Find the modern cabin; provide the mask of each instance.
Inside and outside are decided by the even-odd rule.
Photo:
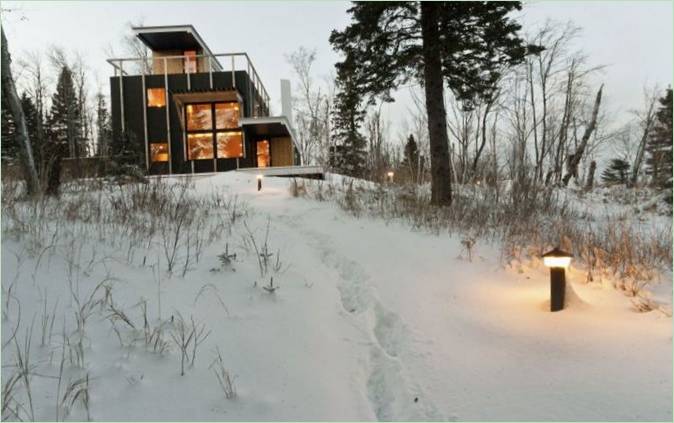
[[[192,25],[137,27],[132,30],[150,53],[144,57],[107,59],[116,73],[110,78],[113,137],[127,137],[132,142],[142,143],[145,154],[145,163],[148,174],[175,174],[216,172],[247,168],[265,168],[274,167],[292,169],[300,163],[291,125],[285,116],[270,116],[269,96],[256,70],[246,53],[213,54]]]

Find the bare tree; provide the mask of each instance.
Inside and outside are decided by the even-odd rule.
[[[30,140],[27,129],[25,117],[11,72],[11,59],[8,48],[7,40],[4,32],[4,28],[1,28],[1,57],[2,89],[7,95],[9,106],[15,122],[16,128],[16,132],[15,136],[21,152],[20,156],[26,180],[26,187],[28,195],[33,195],[40,192],[40,184],[34,159]]]
[[[597,93],[591,118],[585,129],[585,131],[580,143],[573,154],[569,155],[567,163],[567,172],[562,181],[565,186],[567,185],[571,177],[578,178],[578,166],[584,153],[590,138],[590,137],[595,129],[601,101],[603,87],[602,83]]]
[[[644,87],[643,97],[644,101],[644,109],[641,111],[633,111],[636,117],[642,133],[632,167],[632,173],[630,179],[630,185],[636,185],[644,154],[647,142],[655,121],[656,113],[656,105],[658,101],[658,96],[659,88],[657,85],[649,89]]]
[[[316,83],[312,75],[312,67],[316,59],[316,51],[301,47],[286,56],[287,62],[292,66],[296,76],[299,95],[293,98],[295,115],[295,122],[298,139],[298,148],[302,165],[317,162],[323,165],[327,163],[327,149],[329,145],[329,121],[331,106],[330,96],[325,93]]]

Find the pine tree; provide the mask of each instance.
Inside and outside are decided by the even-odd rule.
[[[41,143],[42,139],[39,133],[40,119],[39,113],[33,98],[24,92],[21,98],[21,103],[25,118],[27,130],[29,135],[34,159],[37,167],[38,175],[40,175],[43,169],[41,165],[42,155],[42,147]]]
[[[2,140],[0,144],[0,156],[3,162],[10,164],[14,163],[18,157],[19,149],[14,136],[15,132],[15,127],[14,120],[7,102],[6,92],[4,90],[0,93],[1,103],[1,134]]]
[[[144,176],[142,165],[142,160],[144,156],[143,145],[135,136],[132,132],[123,132],[118,138],[111,137],[109,153],[111,158],[107,161],[109,171],[113,176],[121,178],[130,178],[136,180],[142,179]]]
[[[521,26],[506,16],[512,11],[521,9],[520,2],[356,2],[348,11],[352,17],[352,23],[342,31],[333,31],[329,39],[335,49],[345,54],[345,61],[336,64],[339,76],[355,63],[359,67],[357,86],[361,95],[370,97],[369,101],[380,94],[385,101],[393,101],[389,92],[412,79],[418,79],[424,85],[431,152],[432,202],[438,205],[450,205],[452,196],[449,148],[443,92],[445,82],[465,108],[472,108],[477,100],[492,98],[497,88],[496,84],[506,67],[522,62],[526,53],[539,51],[539,48],[528,48],[517,34]]]
[[[61,182],[62,160],[70,155],[72,157],[79,157],[79,147],[81,140],[81,122],[76,94],[71,71],[67,66],[63,66],[60,72],[55,92],[52,98],[52,104],[50,113],[47,119],[47,128],[48,140],[45,146],[43,159],[46,163],[47,180],[46,193],[50,195],[58,195]]]
[[[2,160],[8,163],[14,163],[19,159],[20,150],[15,138],[15,128],[13,116],[6,106],[6,98],[4,92],[2,94],[2,141],[0,147]],[[26,127],[30,140],[33,152],[35,162],[39,163],[39,155],[36,148],[38,119],[39,119],[37,110],[31,98],[24,92],[19,100],[24,114]]]
[[[362,101],[355,84],[355,66],[344,66],[342,71],[336,82],[337,87],[339,91],[336,95],[332,118],[334,146],[332,152],[333,160],[333,166],[337,172],[354,177],[364,177],[366,165],[366,141],[360,130],[365,117],[365,113],[361,106]]]
[[[52,138],[51,142],[64,144],[70,157],[79,157],[82,143],[82,129],[80,111],[77,94],[75,88],[72,73],[68,66],[63,66],[59,75],[55,93],[52,98],[52,106],[48,123]]]
[[[646,171],[652,178],[652,185],[660,189],[667,191],[666,199],[671,203],[672,193],[672,173],[673,169],[672,162],[672,139],[673,135],[672,128],[672,90],[670,87],[664,97],[659,99],[660,105],[659,109],[656,115],[656,120],[646,148],[648,155],[646,162]]]
[[[109,154],[112,132],[111,121],[104,95],[102,93],[98,93],[96,97],[96,125],[97,135],[96,144],[97,155],[102,156],[106,156]]]
[[[607,185],[627,184],[630,164],[624,160],[620,159],[612,159],[609,166],[605,169],[601,176],[602,181]]]
[[[406,173],[409,178],[409,180],[416,183],[418,175],[419,167],[419,156],[417,144],[415,140],[413,135],[410,135],[404,148],[404,157],[401,166]]]

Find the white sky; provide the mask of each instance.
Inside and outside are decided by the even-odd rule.
[[[241,51],[248,52],[272,98],[272,111],[280,112],[280,78],[293,78],[291,69],[283,56],[301,46],[317,49],[316,77],[329,75],[338,56],[331,49],[328,39],[331,29],[343,29],[349,21],[346,11],[350,3],[338,1],[312,2],[305,1],[247,2],[130,2],[26,2],[4,1],[1,8],[14,10],[2,16],[12,55],[19,56],[26,52],[47,51],[53,44],[81,54],[92,71],[94,81],[108,93],[107,78],[112,75],[112,69],[106,62],[105,49],[111,46],[120,53],[120,39],[126,28],[126,23],[142,18],[145,25],[193,24],[214,53]],[[605,84],[606,104],[611,110],[621,115],[641,104],[643,85],[657,83],[664,87],[671,84],[673,71],[673,9],[670,1],[649,2],[645,1],[564,2],[546,1],[526,3],[519,17],[526,31],[548,20],[571,21],[583,28],[579,44],[590,57],[590,63],[609,65],[600,78]],[[408,106],[401,101],[388,109],[393,126]]]

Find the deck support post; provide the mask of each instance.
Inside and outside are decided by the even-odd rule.
[[[167,58],[164,58],[164,73],[165,95],[166,122],[167,136],[169,167],[169,174],[172,174],[172,152],[171,133],[170,110],[169,90],[168,83]]]

